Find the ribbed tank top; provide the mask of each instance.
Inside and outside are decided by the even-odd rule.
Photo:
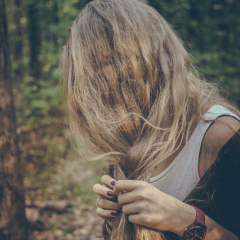
[[[195,186],[196,186],[200,179],[198,169],[199,154],[204,136],[212,121],[208,122],[201,120],[195,129],[190,138],[188,142],[177,156],[169,166],[162,172],[156,176],[150,179],[150,183],[161,191],[173,196],[182,201],[186,198]],[[222,106],[218,105],[214,105],[205,113],[204,118],[206,120],[214,120],[223,115],[229,115],[234,117],[240,120],[240,118],[229,110]]]

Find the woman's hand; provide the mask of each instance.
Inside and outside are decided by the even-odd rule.
[[[129,221],[133,223],[152,228],[157,230],[173,232],[183,237],[184,229],[194,222],[196,217],[196,210],[192,206],[185,203],[169,195],[162,192],[147,182],[134,180],[118,180],[113,188],[114,195],[118,196],[118,203],[122,208],[122,212],[129,215]]]
[[[101,181],[104,185],[96,184],[93,187],[93,191],[98,195],[98,199],[97,202],[98,208],[96,211],[98,215],[111,224],[115,219],[121,209],[118,204],[117,202],[117,198],[112,191],[114,184],[115,186],[116,180],[107,175],[103,175],[105,176],[102,176]]]

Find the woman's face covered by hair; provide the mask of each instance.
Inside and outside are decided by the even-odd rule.
[[[189,57],[182,44],[169,25],[160,15],[157,11],[142,1],[134,0],[94,0],[85,6],[71,26],[68,43],[64,47],[61,63],[64,70],[64,84],[67,112],[69,116],[70,127],[75,138],[80,147],[86,146],[94,159],[107,158],[114,167],[114,179],[134,179],[149,181],[154,167],[171,155],[188,139],[192,130],[201,118],[202,112],[203,99],[218,96],[215,90],[211,85],[199,80],[197,76],[193,74]],[[118,228],[113,229],[112,239],[120,240],[139,239],[161,239],[161,233],[138,226],[131,225],[123,214],[118,217]]]

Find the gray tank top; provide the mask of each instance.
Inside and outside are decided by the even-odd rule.
[[[196,186],[200,179],[198,171],[198,167],[199,155],[201,146],[205,133],[212,122],[205,122],[201,120],[194,131],[188,142],[178,155],[168,167],[162,172],[156,176],[150,179],[150,183],[161,191],[173,196],[182,201],[186,198],[195,186]],[[222,115],[229,115],[235,117],[240,120],[240,118],[229,110],[222,106],[218,105],[213,105],[207,112],[204,116],[204,120],[214,120]]]

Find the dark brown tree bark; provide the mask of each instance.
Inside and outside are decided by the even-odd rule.
[[[16,125],[15,112],[13,98],[12,88],[9,46],[8,41],[5,8],[5,0],[0,0],[0,240],[26,240],[28,239],[26,219],[25,214],[24,191],[20,160],[20,154],[18,146],[18,141],[16,133]]]
[[[35,3],[28,5],[28,11],[29,31],[29,36],[30,56],[30,72],[31,76],[37,79],[41,78],[42,68],[40,59],[41,47],[41,31],[39,17],[39,11],[37,6],[36,3]]]
[[[13,50],[13,55],[14,59],[17,64],[17,66],[15,70],[14,71],[14,78],[17,82],[18,81],[22,79],[23,71],[23,65],[22,61],[23,51],[23,40],[22,25],[20,21],[21,15],[21,1],[19,0],[15,0],[15,4],[16,10],[14,14],[13,20],[16,27],[15,33],[15,39]]]
[[[58,15],[59,9],[57,2],[55,2],[53,6],[53,15],[54,13],[53,18],[53,23],[57,26],[59,24],[60,20]],[[58,50],[58,41],[57,43],[58,39],[58,35],[56,34],[53,35],[53,40],[55,47],[56,53]]]

